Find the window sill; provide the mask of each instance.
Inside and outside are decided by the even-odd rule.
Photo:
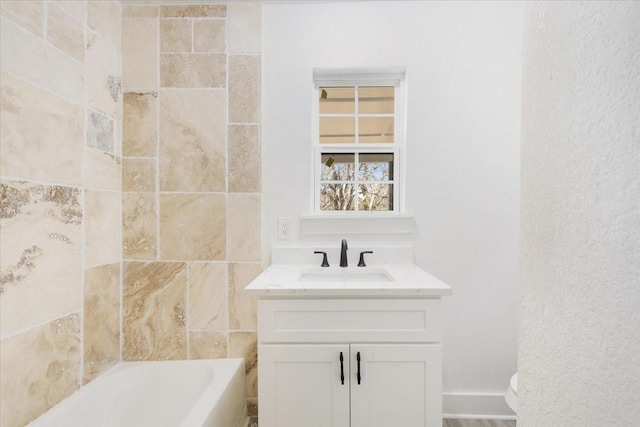
[[[381,237],[391,235],[409,235],[415,233],[415,219],[413,215],[407,214],[377,213],[339,214],[332,214],[314,214],[301,216],[300,225],[300,233],[304,236],[354,235],[360,235],[377,236]]]

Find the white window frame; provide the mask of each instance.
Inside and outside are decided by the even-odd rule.
[[[315,214],[347,216],[358,215],[395,215],[404,213],[404,178],[405,172],[404,151],[406,143],[405,133],[406,127],[406,69],[395,68],[391,69],[350,69],[346,70],[324,69],[314,69],[313,76],[314,83],[313,94],[312,141],[314,153],[313,157],[312,174],[313,203],[312,210]],[[319,125],[319,100],[321,87],[352,87],[355,86],[395,86],[394,113],[394,143],[385,143],[320,144]],[[381,211],[358,210],[357,200],[353,211],[320,211],[321,160],[322,153],[355,153],[357,163],[359,154],[366,153],[393,153],[394,157],[393,176],[388,183],[393,184],[393,210]],[[359,183],[356,170],[354,183],[356,187],[356,196]],[[358,134],[358,120],[356,120],[355,130]]]

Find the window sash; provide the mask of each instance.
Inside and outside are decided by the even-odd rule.
[[[313,161],[312,188],[314,189],[313,206],[312,211],[321,214],[338,214],[351,215],[355,213],[376,215],[392,213],[396,214],[401,212],[403,191],[401,175],[404,175],[404,163],[401,157],[404,143],[404,99],[402,91],[402,80],[397,73],[390,77],[372,78],[367,78],[365,73],[363,76],[353,76],[349,79],[315,79],[313,113],[313,143],[315,147]],[[359,113],[358,102],[358,87],[383,86],[394,87],[394,113]],[[357,167],[359,154],[392,153],[394,162],[393,175],[386,181],[359,180]],[[355,157],[354,165],[355,171],[354,180],[340,181],[321,180],[321,156],[328,153],[353,153]],[[354,87],[355,113],[320,113],[320,91],[322,87]],[[353,184],[356,189],[354,210],[345,211],[337,210],[321,210],[321,188],[322,184]],[[319,123],[321,117],[331,117],[354,118],[355,124],[354,143],[320,143],[320,128]],[[357,196],[359,185],[378,184],[391,185],[393,208],[384,211],[359,210]],[[393,132],[393,142],[367,143],[358,142],[359,134],[359,118],[368,118],[370,117],[386,117],[394,119]]]

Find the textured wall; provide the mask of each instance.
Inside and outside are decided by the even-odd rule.
[[[121,123],[120,20],[120,2],[52,1],[1,1],[0,6],[1,58],[0,133],[1,214],[0,227],[0,317],[1,333],[0,354],[0,424],[7,427],[22,426],[120,360],[121,216]]]
[[[153,360],[246,357],[248,395],[255,403],[257,374],[256,319],[255,302],[242,294],[243,288],[261,272],[260,246],[261,175],[260,110],[261,66],[261,4],[218,4],[214,5],[157,6],[124,6],[122,24],[124,105],[123,126],[123,253],[124,260],[123,307],[123,360]]]
[[[640,418],[640,34],[640,2],[589,2],[533,3],[526,5],[523,58],[523,113],[521,239],[521,322],[519,356],[519,427],[588,427],[637,425]]]

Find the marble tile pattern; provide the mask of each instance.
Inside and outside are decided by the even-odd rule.
[[[123,159],[122,175],[122,190],[125,192],[151,192],[155,191],[156,175],[156,159],[152,158],[127,158],[129,157]]]
[[[230,332],[229,337],[228,357],[242,357],[245,361],[245,369],[247,393],[247,398],[257,398],[257,393],[258,371],[257,366],[258,362],[257,343],[257,333],[254,331],[250,332],[246,331],[240,331],[238,332]]]
[[[43,1],[34,1],[10,0],[0,2],[0,13],[5,16],[9,17],[23,28],[31,32],[37,36],[42,37],[44,33],[44,27],[45,7]]]
[[[229,265],[229,325],[232,330],[257,330],[257,312],[255,299],[244,294],[244,288],[261,273],[262,269],[260,263],[233,263]]]
[[[84,65],[41,38],[34,35],[7,17],[2,16],[0,24],[0,70],[21,78],[78,104],[84,104],[85,78],[85,69]],[[27,1],[18,3],[32,3]],[[5,5],[4,0],[0,4]]]
[[[261,150],[260,125],[230,125],[228,128],[228,158],[229,168],[228,172],[229,188],[229,192],[246,192],[259,193],[261,190]]]
[[[175,360],[187,358],[186,307],[187,264],[178,262],[126,262],[124,269],[123,297],[124,325],[124,339],[123,360]]]
[[[158,136],[158,93],[153,91],[146,92],[126,92],[123,99],[122,142],[123,155],[133,157],[152,157],[156,155]]]
[[[189,263],[189,312],[188,327],[193,330],[212,331],[225,331],[227,327],[228,316],[227,309],[227,265],[224,261],[215,263],[207,262],[205,263]]]
[[[8,427],[23,426],[73,392],[85,381],[89,381],[120,360],[121,220],[122,164],[121,151],[121,85],[120,2],[57,1],[4,1],[0,2],[0,254],[0,396],[0,425]]]
[[[189,359],[193,360],[198,359],[209,359],[226,358],[227,354],[227,337],[225,333],[212,331],[189,331],[189,348],[190,352]]]
[[[93,266],[115,262],[122,260],[122,227],[121,223],[122,207],[122,197],[120,192],[93,190],[85,190],[85,265]]]
[[[261,234],[261,204],[260,195],[253,193],[233,193],[228,195],[227,204],[227,227],[228,231],[227,252],[227,259],[231,261],[259,261],[261,254],[260,236]]]
[[[162,89],[161,93],[160,106],[160,191],[175,191],[220,192],[225,190],[226,146],[225,123],[226,111],[224,91],[220,89]]]
[[[87,383],[109,368],[115,365],[120,359],[120,262],[85,269],[84,294],[84,313],[83,330],[84,358],[83,383]]]
[[[82,194],[78,188],[3,180],[0,185],[1,227],[0,251],[2,255],[0,262],[0,330],[3,337],[71,311],[78,309],[81,303],[82,275],[82,229],[83,225]]]
[[[136,90],[152,88],[157,88],[158,60],[159,54],[157,46],[158,44],[158,33],[159,23],[157,19],[124,19],[122,25],[122,37],[125,42],[122,47],[123,83],[125,90]]]
[[[4,176],[25,177],[42,182],[51,182],[72,185],[81,185],[84,137],[84,113],[83,108],[60,96],[55,95],[12,75],[3,73],[1,77],[0,110],[0,168]]]
[[[114,153],[114,121],[107,116],[98,112],[92,110],[88,110],[86,130],[87,128],[86,142],[87,146],[93,148],[110,153]]]
[[[22,333],[2,340],[0,351],[0,366],[2,366],[2,379],[0,383],[0,426],[15,427],[23,426],[75,391],[79,386],[77,375],[80,370],[81,356],[80,317],[78,313],[71,313],[55,319],[43,325],[36,326]]]
[[[84,28],[82,24],[65,10],[54,3],[47,3],[47,40],[52,44],[80,62],[84,63]]]
[[[230,4],[123,5],[123,12],[123,196],[123,255],[125,266],[123,335],[124,349],[123,358],[129,360],[179,358],[217,358],[241,356],[246,358],[251,404],[257,405],[256,303],[244,295],[243,289],[261,270],[261,100],[261,5]]]
[[[162,53],[160,59],[160,81],[161,87],[198,88],[208,87],[212,88],[223,87],[226,81],[226,56],[222,54],[182,53]]]
[[[229,119],[231,123],[259,123],[261,115],[260,111],[261,95],[260,97],[261,79],[261,57],[252,55],[235,55],[229,57]]]
[[[195,20],[193,23],[193,52],[218,53],[224,53],[226,50],[226,20]]]
[[[87,69],[87,93],[89,106],[94,110],[113,118],[119,118],[121,115],[122,104],[121,97],[121,77],[118,69],[119,65],[118,58],[118,50],[106,40],[98,34],[91,31],[90,30],[87,35],[86,63]],[[88,4],[103,3],[116,3],[114,2],[91,2]]]
[[[89,188],[116,191],[120,191],[122,184],[122,168],[123,162],[122,158],[113,154],[99,150],[90,148],[85,148],[84,153],[84,162],[85,186]]]
[[[214,193],[207,194],[203,193],[161,193],[159,206],[160,236],[160,258],[166,260],[224,260],[226,252],[226,195]]]
[[[123,193],[122,207],[123,227],[123,259],[128,260],[153,260],[157,259],[157,218],[156,197],[154,193]]]

